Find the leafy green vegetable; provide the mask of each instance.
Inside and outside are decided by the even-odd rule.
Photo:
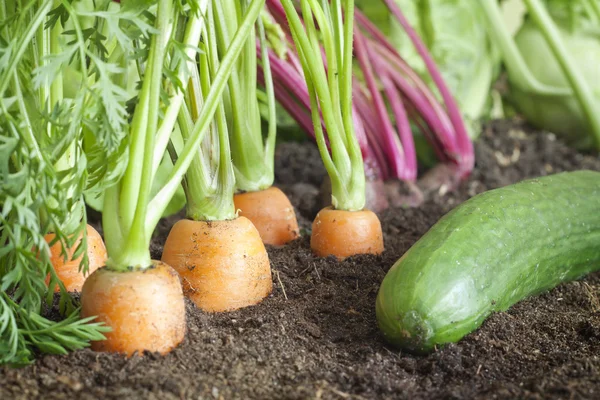
[[[582,78],[594,93],[596,111],[600,113],[600,70],[598,66],[600,62],[600,21],[585,11],[587,2],[569,1],[548,1],[548,10],[555,22],[571,58],[581,74]],[[580,148],[592,148],[594,143],[591,127],[577,98],[571,93],[564,96],[548,96],[522,90],[518,85],[514,85],[509,98],[529,122],[539,127],[560,134],[574,146]],[[541,83],[567,89],[570,88],[570,84],[553,52],[536,24],[531,18],[527,18],[515,37],[515,42],[527,66]]]
[[[480,4],[488,21],[489,32],[501,50],[508,75],[511,92],[509,97],[524,116],[538,127],[561,134],[574,145],[581,148],[600,147],[600,97],[598,67],[600,56],[600,2],[596,0],[523,0],[528,12],[526,20],[514,39],[507,30],[500,16],[497,0],[482,0]]]
[[[15,302],[5,293],[0,293],[0,364],[6,363],[16,367],[30,363],[32,358],[32,346],[43,352],[53,354],[66,354],[70,351],[87,347],[89,340],[101,340],[105,338],[102,333],[111,329],[98,323],[93,323],[93,318],[79,319],[79,310],[75,310],[60,322],[51,321],[34,312],[28,311]]]

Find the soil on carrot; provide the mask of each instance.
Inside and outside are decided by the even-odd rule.
[[[187,305],[188,331],[184,344],[165,357],[149,354],[131,358],[83,350],[64,356],[40,356],[36,363],[23,369],[0,369],[0,399],[134,399],[333,399],[392,398],[397,399],[598,398],[600,392],[600,274],[593,274],[582,280],[562,285],[552,291],[519,303],[507,312],[494,314],[476,331],[457,344],[449,345],[427,356],[415,356],[403,353],[386,346],[377,328],[374,304],[379,285],[391,265],[444,214],[461,202],[477,193],[532,177],[574,169],[600,169],[599,157],[574,152],[550,134],[533,132],[518,122],[498,121],[487,126],[476,146],[477,166],[471,177],[454,192],[449,193],[443,188],[427,196],[423,204],[415,208],[391,208],[381,214],[386,250],[381,256],[358,256],[342,262],[314,257],[310,252],[308,231],[311,219],[320,207],[319,187],[325,174],[313,144],[286,144],[278,147],[277,184],[287,192],[298,211],[304,237],[285,247],[269,249],[273,272],[274,291],[264,302],[257,306],[225,314],[207,314]],[[175,218],[162,220],[153,244],[153,257],[159,257],[165,237]]]

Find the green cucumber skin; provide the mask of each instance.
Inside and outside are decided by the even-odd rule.
[[[376,301],[377,320],[386,340],[394,346],[415,353],[428,353],[440,345],[457,341],[480,326],[492,312],[503,311],[522,299],[554,287],[560,283],[575,279],[600,268],[600,172],[576,171],[533,179],[480,194],[463,203],[444,216],[393,265],[382,282]]]

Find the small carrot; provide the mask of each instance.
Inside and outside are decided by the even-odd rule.
[[[151,351],[166,354],[182,342],[186,332],[185,317],[185,303],[178,275],[169,265],[155,260],[151,268],[123,272],[105,268],[97,269],[84,283],[81,299],[81,317],[97,316],[96,321],[105,323],[113,329],[105,334],[106,340],[92,342],[91,347],[96,351],[124,353],[130,356],[135,352]]]
[[[54,243],[50,248],[50,256],[51,263],[58,277],[63,283],[67,291],[72,292],[81,292],[85,279],[97,269],[105,265],[107,254],[105,246],[101,236],[89,223],[86,227],[87,235],[87,254],[89,262],[88,266],[88,270],[86,274],[79,270],[83,255],[73,259],[73,255],[81,242],[81,236],[67,252],[66,262],[62,253],[63,247],[60,242]],[[46,242],[50,243],[55,239],[55,234],[47,234],[45,237]],[[61,291],[58,284],[53,291],[57,292]],[[46,278],[46,284],[49,284],[50,278]]]
[[[179,220],[173,227],[164,246],[162,261],[171,265],[181,276],[184,293],[201,309],[211,312],[229,311],[256,304],[268,295],[272,289],[272,282],[268,255],[258,232],[250,220],[244,217],[239,217],[231,220],[207,221]]]
[[[312,225],[311,248],[316,255],[325,257],[331,255],[341,260],[352,255],[363,254],[379,254],[383,252],[384,248],[381,225],[377,215],[369,210],[353,211],[337,210],[327,206],[318,213]]]
[[[278,246],[283,245],[299,237],[299,229],[294,209],[286,195],[280,189],[273,187],[274,177],[274,163],[277,129],[276,101],[268,48],[267,31],[263,23],[266,19],[264,14],[256,23],[255,34],[247,38],[245,45],[245,51],[241,54],[239,64],[243,67],[233,71],[227,90],[231,100],[225,104],[225,110],[229,123],[228,130],[230,141],[232,162],[234,167],[236,189],[239,193],[234,196],[234,203],[237,210],[241,210],[240,214],[250,219],[257,228],[264,243]],[[236,12],[237,0],[223,0],[217,10],[222,20],[229,21],[233,24],[241,22],[239,12]],[[219,41],[219,51],[224,52],[230,44],[225,41]],[[265,131],[261,111],[265,110],[268,114]],[[226,37],[227,33],[224,28],[220,34]]]
[[[244,216],[250,220],[256,227],[264,243],[272,245],[283,245],[299,237],[299,227],[293,207],[286,195],[278,188],[273,186],[268,189],[257,191],[236,194],[234,197],[234,204],[240,215]]]
[[[384,249],[381,225],[376,214],[365,208],[366,199],[364,163],[354,127],[352,100],[354,19],[354,0],[345,0],[334,2],[316,2],[309,0],[300,0],[303,21],[298,13],[295,2],[291,0],[281,0],[298,53],[303,55],[301,63],[311,102],[311,115],[316,139],[320,154],[331,181],[332,206],[320,211],[312,224],[311,248],[319,256],[334,255],[339,259],[358,254],[380,254]],[[320,36],[323,42],[323,47],[315,45],[315,40]],[[344,15],[344,19],[328,18],[332,15]],[[326,64],[337,66],[334,68],[326,68]],[[320,34],[319,29],[330,34]]]

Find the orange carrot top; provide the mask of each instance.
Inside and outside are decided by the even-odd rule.
[[[208,134],[199,148],[183,180],[183,186],[186,197],[186,212],[188,220],[180,221],[173,227],[165,244],[162,259],[178,271],[183,280],[185,293],[199,307],[207,311],[227,311],[255,304],[271,293],[272,283],[268,255],[257,230],[249,220],[237,216],[233,199],[236,181],[231,155],[228,117],[234,119],[232,125],[248,123],[237,119],[242,116],[226,114],[227,105],[223,102],[218,105],[214,121],[210,126]],[[207,28],[204,38],[205,51],[199,55],[198,69],[193,71],[185,98],[178,117],[179,130],[185,142],[198,125],[199,105],[205,104],[208,91],[215,83],[217,72],[226,61],[221,57],[234,42],[236,38],[229,37],[228,29],[218,24],[211,24]],[[219,21],[227,21],[235,27],[244,25],[248,22],[235,13],[241,5],[237,0],[227,0],[212,3],[208,13]],[[248,43],[252,41],[252,50],[256,51],[253,36],[245,37],[244,48],[248,52]],[[174,147],[172,156],[175,160],[181,153]],[[219,38],[225,39],[226,47],[220,48]],[[207,71],[204,80],[200,80],[199,71]],[[241,100],[232,97],[232,102]]]

